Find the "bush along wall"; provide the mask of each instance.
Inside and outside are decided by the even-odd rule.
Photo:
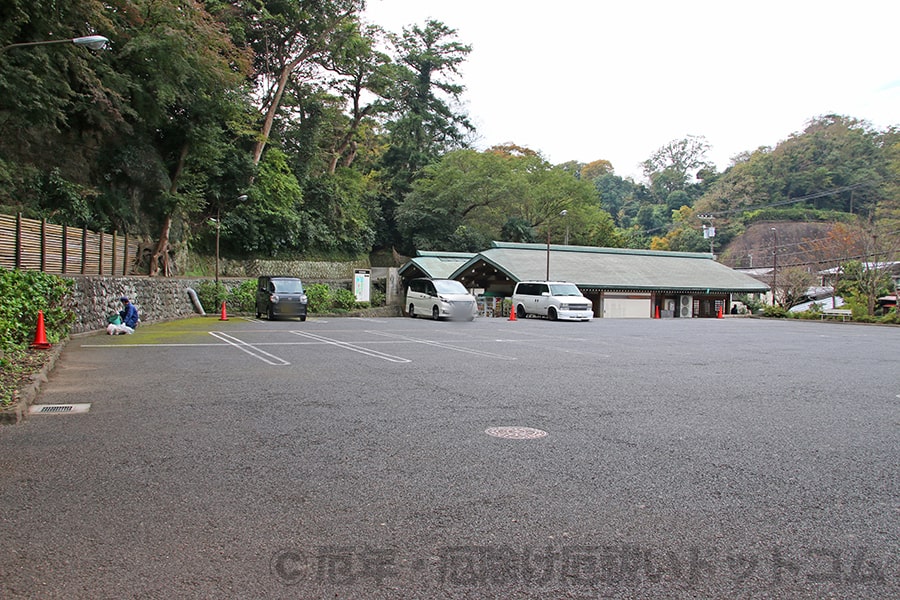
[[[46,335],[49,342],[54,343],[65,337],[76,316],[71,304],[72,282],[59,276],[35,271],[22,271],[0,267],[0,352],[6,353],[25,348],[34,340],[39,311],[43,314]]]

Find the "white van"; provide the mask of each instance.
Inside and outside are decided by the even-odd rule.
[[[461,283],[455,280],[443,279],[418,278],[411,281],[407,292],[405,305],[409,316],[414,318],[420,315],[429,316],[435,320],[442,318],[473,320],[477,314],[476,300]]]
[[[575,284],[566,282],[527,281],[517,283],[512,298],[517,318],[524,318],[529,314],[545,316],[552,320],[558,319],[588,321],[593,319],[593,311],[592,302],[583,296]]]

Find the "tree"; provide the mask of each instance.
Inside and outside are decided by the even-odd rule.
[[[402,33],[389,35],[395,56],[390,72],[391,85],[385,91],[385,107],[389,116],[385,125],[389,135],[389,145],[381,160],[393,192],[382,197],[381,210],[385,225],[381,246],[390,246],[400,243],[395,212],[399,203],[410,190],[412,183],[424,167],[438,159],[445,152],[463,147],[466,134],[474,129],[466,115],[456,108],[464,88],[453,80],[459,76],[459,68],[471,51],[471,47],[456,40],[456,31],[437,21],[429,20],[424,27],[414,26],[403,29]]]
[[[482,152],[459,150],[448,153],[437,163],[426,168],[397,212],[400,231],[414,241],[416,248],[436,250],[462,250],[461,239],[470,246],[476,232],[480,236],[479,243],[496,239],[512,241],[545,240],[548,232],[561,244],[568,228],[570,244],[617,246],[621,244],[610,216],[600,208],[593,186],[562,169],[554,167],[534,152],[512,147],[498,147]],[[566,213],[564,222],[559,215],[564,209]],[[465,237],[459,234],[465,226]]]
[[[695,205],[699,212],[725,212],[738,213],[751,207],[772,206],[785,210],[800,206],[815,211],[838,211],[871,216],[878,205],[891,196],[890,131],[880,134],[864,121],[836,115],[829,115],[811,120],[802,132],[794,134],[774,148],[761,148],[745,155],[713,183]],[[803,220],[817,213],[805,213]]]
[[[250,44],[255,52],[256,84],[262,101],[260,108],[264,116],[258,139],[252,153],[254,163],[259,163],[264,149],[269,139],[275,119],[287,90],[298,80],[316,79],[321,63],[327,63],[328,52],[339,52],[347,38],[342,28],[353,25],[357,14],[362,8],[364,0],[262,0],[257,3],[238,3],[246,12],[244,19]]]
[[[596,160],[585,165],[581,168],[580,173],[581,178],[589,181],[593,181],[604,175],[612,174],[614,172],[612,164],[607,160]]]
[[[643,171],[654,189],[659,189],[661,198],[667,197],[671,192],[684,189],[700,170],[708,170],[712,168],[706,157],[710,147],[705,138],[701,136],[688,136],[682,139],[670,142],[660,148],[648,159],[642,163]]]
[[[385,54],[373,49],[381,30],[375,27],[367,27],[364,32],[359,32],[354,23],[352,29],[347,27],[346,34],[349,40],[340,45],[340,51],[332,54],[326,62],[326,68],[339,77],[329,85],[338,91],[342,99],[350,105],[349,116],[341,132],[336,135],[330,149],[330,158],[328,173],[333,175],[339,163],[348,168],[356,158],[364,119],[375,116],[387,109],[380,97],[384,95],[389,84],[389,72],[390,58]],[[369,102],[364,101],[366,93],[374,94],[376,99]]]
[[[387,91],[388,108],[394,116],[385,124],[391,134],[393,149],[404,156],[406,168],[414,172],[440,154],[463,144],[465,133],[474,129],[467,117],[451,105],[458,102],[464,89],[462,85],[453,82],[453,78],[459,75],[459,68],[471,51],[471,47],[455,40],[456,31],[437,21],[429,20],[424,27],[414,26],[404,29],[400,35],[393,34],[389,36],[396,53],[396,64],[392,72],[393,84]]]
[[[776,297],[776,302],[785,309],[787,309],[797,304],[806,298],[810,287],[815,285],[816,279],[806,268],[796,267],[787,267],[778,271],[777,278],[777,289],[772,290]]]
[[[174,218],[202,208],[207,181],[216,164],[227,153],[229,128],[241,121],[243,98],[233,93],[247,72],[249,65],[244,54],[232,44],[230,35],[220,23],[196,4],[178,5],[162,2],[147,2],[142,11],[125,11],[123,20],[119,25],[119,49],[116,56],[117,63],[127,64],[132,83],[130,90],[135,115],[132,126],[134,137],[127,141],[115,140],[115,145],[129,144],[143,147],[145,155],[154,157],[150,169],[128,169],[128,186],[141,188],[145,197],[144,208],[160,219],[159,233],[151,261],[150,274],[170,274],[169,251],[171,230]]]

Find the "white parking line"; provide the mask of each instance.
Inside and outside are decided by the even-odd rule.
[[[400,357],[372,350],[349,343],[306,332],[296,331],[291,331],[292,334],[339,347],[373,357],[397,363],[408,363],[413,362],[409,359]]]
[[[411,337],[403,335],[369,330],[367,333],[411,342],[423,344],[445,349],[472,354],[489,358],[493,358],[503,360],[517,360],[516,357],[506,356],[476,349],[471,349],[452,345],[445,343]]]
[[[275,366],[286,366],[291,364],[274,355],[264,351],[254,346],[227,334],[223,332],[211,332],[209,334],[268,364]]]

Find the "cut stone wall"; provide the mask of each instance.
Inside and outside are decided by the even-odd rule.
[[[316,282],[328,280],[353,280],[355,269],[370,269],[370,263],[366,258],[348,262],[255,260],[239,261],[220,259],[220,276],[256,278],[261,275],[281,275],[298,277],[305,281]]]
[[[187,290],[191,288],[195,289],[203,279],[144,277],[70,276],[75,284],[72,296],[72,307],[77,317],[71,328],[71,333],[77,333],[105,329],[108,316],[121,310],[122,305],[119,299],[123,296],[129,297],[139,312],[141,321],[145,323],[164,321],[191,316],[196,313]],[[239,285],[240,280],[232,282],[220,281],[228,287]]]
[[[175,278],[136,276],[63,276],[75,283],[72,295],[72,308],[77,317],[70,330],[74,334],[105,329],[107,325],[107,317],[121,310],[120,296],[128,296],[138,310],[142,323],[165,321],[197,315],[187,289],[197,290],[201,282],[211,282],[211,278]],[[345,287],[352,290],[354,269],[367,267],[350,263],[301,262],[293,263],[274,262],[270,264],[257,261],[264,272],[300,277],[305,283],[326,283],[334,287]],[[372,284],[378,279],[387,279],[388,284],[399,280],[395,269],[383,269],[384,273],[373,271]],[[220,282],[229,292],[254,275],[224,279],[220,277]],[[393,286],[388,285],[388,305],[402,303],[402,298]],[[215,314],[217,307],[204,306],[206,313]]]

